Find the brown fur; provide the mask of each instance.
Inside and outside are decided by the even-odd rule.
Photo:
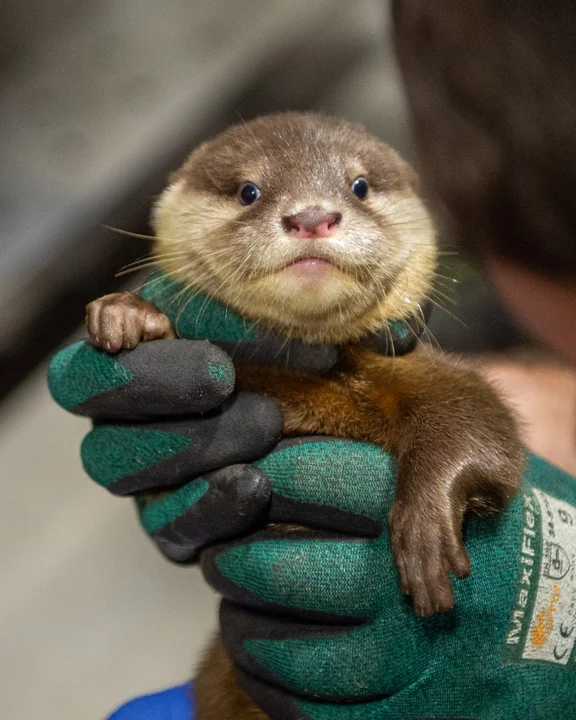
[[[395,501],[389,516],[389,530],[403,590],[412,596],[416,613],[425,616],[454,606],[449,570],[457,577],[465,577],[470,569],[460,530],[465,511],[494,512],[505,506],[520,485],[523,454],[512,416],[489,385],[463,365],[433,353],[415,353],[398,359],[383,357],[353,343],[365,333],[385,327],[387,319],[404,317],[416,310],[430,288],[435,256],[434,233],[415,191],[415,178],[408,167],[394,152],[356,126],[317,116],[288,114],[261,119],[233,129],[195,150],[157,206],[156,222],[162,269],[178,279],[222,300],[260,325],[306,341],[345,343],[337,366],[327,375],[319,376],[282,369],[237,367],[237,387],[273,396],[282,410],[286,434],[324,434],[374,443],[391,451],[399,458]],[[286,238],[284,217],[300,211],[312,192],[315,206],[343,215],[331,242],[314,239],[315,254],[328,257],[335,267],[325,284],[311,289],[283,277],[283,264],[303,251],[295,238]],[[167,337],[167,318],[149,304],[122,293],[97,300],[88,307],[88,328],[94,341],[110,350],[133,346],[140,339],[150,339],[150,328],[157,328],[158,337]],[[238,685],[232,663],[218,637],[197,674],[198,720],[259,720],[266,717]],[[250,180],[265,188],[255,207],[241,208],[234,195],[240,183]],[[361,174],[369,180],[370,196],[364,203],[350,195],[350,182]]]
[[[285,336],[312,342],[348,342],[386,324],[388,320],[413,314],[428,294],[436,260],[435,231],[417,191],[416,175],[397,153],[357,125],[312,114],[285,113],[256,119],[249,124],[235,126],[195,150],[160,198],[154,211],[155,247],[163,271],[185,284],[221,300],[249,319]],[[283,269],[294,258],[311,252],[311,242],[288,236],[283,219],[313,205],[343,216],[334,238],[314,240],[313,255],[329,258],[334,264],[329,279],[303,292],[300,284]],[[261,198],[253,205],[242,207],[235,196],[240,185],[249,180],[262,188]],[[365,201],[358,200],[349,189],[358,175],[367,178],[371,190]]]
[[[412,595],[416,613],[424,616],[453,607],[452,587],[448,575],[448,568],[459,578],[469,574],[469,562],[460,536],[464,512],[469,508],[481,513],[498,511],[508,503],[518,488],[523,460],[523,453],[513,418],[494,390],[461,364],[440,359],[435,355],[423,353],[397,359],[382,357],[371,351],[351,346],[342,352],[339,366],[328,376],[320,377],[283,370],[239,368],[236,386],[272,396],[282,409],[285,434],[324,434],[377,444],[392,452],[399,460],[395,501],[389,520],[391,540],[404,592]]]
[[[241,687],[237,681],[234,666],[224,647],[221,637],[217,634],[198,669],[194,685],[195,697],[198,709],[195,717],[199,720],[265,720],[269,717],[256,706],[254,702]]]

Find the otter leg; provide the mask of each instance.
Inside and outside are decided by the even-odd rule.
[[[196,720],[268,720],[269,716],[262,712],[241,687],[237,680],[234,666],[226,651],[219,635],[217,635],[209,649],[197,672],[194,686],[197,705]]]
[[[159,339],[170,339],[176,337],[168,317],[160,311],[151,303],[131,293],[124,292],[106,295],[90,303],[86,309],[86,324],[91,340],[95,345],[113,353],[125,349],[133,349],[142,340],[147,341]]]
[[[361,376],[365,394],[371,395],[375,406],[383,408],[389,413],[389,422],[395,429],[392,448],[399,460],[395,499],[388,521],[393,550],[403,590],[412,596],[417,614],[424,616],[453,607],[453,590],[449,570],[458,578],[466,577],[471,571],[462,536],[462,525],[465,512],[469,510],[482,514],[498,512],[508,504],[520,487],[525,455],[514,416],[494,389],[479,375],[463,363],[452,360],[439,353],[429,352],[414,353],[396,360],[379,356],[365,350],[352,349],[346,354],[352,373]],[[390,433],[383,433],[381,442],[390,439]]]
[[[368,350],[348,349],[343,352],[341,370],[326,378],[274,369],[238,368],[237,382],[241,388],[263,393],[275,398],[281,409],[287,433],[317,433],[354,439],[379,445],[395,454],[399,462],[395,499],[389,518],[392,547],[404,592],[412,596],[417,615],[426,616],[453,608],[453,590],[449,572],[460,578],[468,576],[470,568],[462,537],[463,514],[469,509],[480,513],[497,512],[508,503],[520,486],[524,454],[513,417],[497,394],[482,378],[459,363],[448,361],[442,357],[415,353],[398,359],[382,357]]]

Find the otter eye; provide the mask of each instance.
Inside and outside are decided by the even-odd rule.
[[[351,186],[352,192],[361,200],[366,199],[368,192],[369,187],[366,179],[362,177],[357,177],[353,182]]]
[[[238,192],[238,197],[241,204],[246,206],[252,204],[259,198],[260,194],[260,190],[255,184],[251,183],[244,183],[240,188]]]

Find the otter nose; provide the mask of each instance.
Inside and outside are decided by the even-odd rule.
[[[328,212],[319,207],[309,207],[294,215],[288,216],[284,218],[284,224],[285,228],[289,234],[300,238],[323,237],[329,237],[333,232],[340,222],[342,217],[341,213]]]

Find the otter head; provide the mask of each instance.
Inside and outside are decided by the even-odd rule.
[[[366,133],[361,126],[314,114],[289,113],[262,117],[233,127],[197,148],[176,174],[156,205],[153,220],[157,239],[156,246],[162,270],[189,287],[214,297],[263,327],[310,342],[346,342],[383,327],[388,319],[412,315],[428,292],[435,263],[435,236],[428,215],[417,194],[415,176],[407,164],[388,146]]]

